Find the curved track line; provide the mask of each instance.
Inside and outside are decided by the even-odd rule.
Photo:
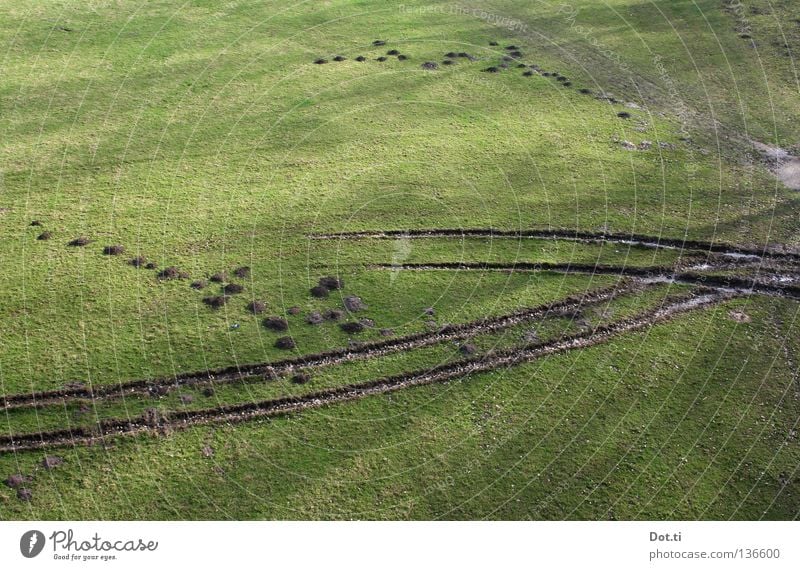
[[[270,362],[245,365],[178,375],[174,377],[146,380],[138,380],[112,385],[68,388],[57,390],[7,395],[0,398],[0,408],[10,409],[42,406],[74,400],[118,398],[127,395],[159,393],[185,386],[209,383],[222,384],[235,382],[258,376],[268,379],[292,372],[295,368],[313,368],[327,366],[349,361],[376,358],[395,352],[411,350],[453,340],[461,340],[477,334],[505,329],[521,323],[576,311],[582,307],[610,301],[618,296],[641,290],[649,284],[628,282],[568,297],[559,301],[502,315],[455,325],[448,325],[436,331],[418,333],[381,341],[369,342],[357,347],[350,347]]]
[[[490,238],[529,238],[574,241],[586,243],[615,243],[653,249],[688,250],[709,253],[717,253],[739,259],[771,258],[782,259],[793,262],[800,262],[800,253],[779,250],[774,247],[750,247],[714,242],[659,237],[636,234],[590,232],[563,230],[522,230],[518,231],[489,228],[465,229],[424,229],[363,231],[309,234],[307,238],[319,240],[392,239],[403,238],[465,238],[469,237]]]
[[[411,387],[443,382],[476,373],[486,372],[505,367],[510,367],[551,355],[589,347],[605,342],[624,333],[640,330],[689,311],[706,307],[737,296],[730,293],[713,292],[643,313],[635,317],[556,340],[526,345],[489,353],[484,356],[460,360],[429,369],[380,378],[369,382],[349,385],[296,397],[289,397],[200,410],[176,412],[165,417],[146,413],[139,417],[128,420],[104,420],[94,428],[80,428],[28,434],[14,434],[0,438],[0,453],[5,453],[61,446],[87,445],[104,442],[109,438],[146,433],[169,434],[174,430],[212,423],[236,423],[258,418],[279,416]]]

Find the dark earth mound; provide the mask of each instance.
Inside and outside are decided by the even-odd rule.
[[[113,256],[124,254],[125,250],[124,246],[120,245],[108,245],[103,248],[103,254]]]
[[[278,332],[282,332],[288,330],[288,324],[287,320],[282,317],[276,316],[272,316],[264,319],[262,325],[266,328]]]
[[[223,296],[214,296],[204,297],[203,301],[206,305],[213,309],[218,309],[224,306],[228,301],[230,297]]]
[[[287,350],[295,348],[296,344],[293,338],[289,336],[285,336],[277,339],[274,345],[275,347],[280,349]]]
[[[325,298],[329,296],[329,288],[319,285],[310,289],[311,295],[316,298]]]

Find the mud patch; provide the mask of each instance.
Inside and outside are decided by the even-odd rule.
[[[275,342],[274,346],[279,349],[286,350],[294,349],[297,346],[293,338],[289,336],[285,336],[277,339]]]
[[[777,178],[788,188],[795,190],[800,190],[800,158],[796,158],[777,168]]]
[[[186,279],[189,277],[188,273],[174,266],[170,266],[162,270],[157,274],[157,278],[162,281],[165,280]]]
[[[203,303],[213,309],[219,309],[223,307],[228,301],[230,297],[219,295],[217,296],[211,296],[203,298]]]
[[[342,331],[348,334],[356,334],[360,333],[364,331],[365,327],[361,322],[346,322],[339,325],[339,326]]]
[[[327,298],[329,295],[329,290],[326,286],[319,285],[310,289],[310,293],[313,297],[318,298]]]
[[[251,268],[248,266],[241,266],[234,270],[233,274],[237,277],[243,279],[250,277],[251,273]]]
[[[115,256],[123,254],[125,251],[125,247],[121,245],[108,245],[103,248],[103,254],[110,256]]]
[[[747,323],[751,322],[751,317],[742,311],[729,311],[729,317],[733,320],[738,323]]]
[[[64,463],[63,457],[53,455],[49,455],[42,458],[41,465],[44,469],[49,470],[54,469]]]
[[[359,296],[349,296],[344,299],[344,305],[346,309],[350,312],[356,312],[367,309],[368,307]]]
[[[324,319],[321,313],[317,312],[313,312],[308,314],[305,319],[308,324],[314,325],[318,325],[324,323]]]
[[[278,332],[282,332],[288,330],[288,321],[282,317],[276,316],[266,317],[262,322],[262,325],[266,328],[273,331]]]
[[[244,288],[242,285],[234,283],[229,283],[223,287],[223,292],[227,295],[239,294],[243,292]]]
[[[69,241],[68,245],[72,247],[83,247],[91,243],[91,240],[86,237],[82,236]]]
[[[266,302],[258,300],[254,300],[247,305],[246,309],[251,313],[257,315],[263,313],[266,309]]]
[[[318,284],[323,287],[325,287],[330,290],[336,290],[344,288],[344,282],[342,279],[332,276],[326,276],[320,278]]]

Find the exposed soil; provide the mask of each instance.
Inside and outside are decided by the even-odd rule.
[[[318,284],[330,290],[336,290],[344,288],[344,281],[340,278],[332,276],[326,276],[320,278]]]
[[[103,255],[115,256],[123,254],[125,250],[124,246],[120,245],[108,245],[103,248]]]
[[[598,345],[622,334],[642,330],[686,312],[709,306],[734,297],[726,294],[711,293],[675,302],[615,323],[586,330],[551,341],[529,344],[491,352],[485,355],[459,360],[428,369],[419,370],[381,378],[367,382],[320,391],[297,397],[287,397],[199,410],[175,411],[167,417],[154,410],[148,410],[139,418],[103,420],[93,428],[77,427],[71,430],[57,430],[46,432],[0,436],[0,452],[13,452],[59,446],[85,445],[105,441],[109,437],[147,433],[161,435],[192,426],[213,423],[234,423],[262,417],[272,417],[411,387],[444,382],[457,378],[517,365],[547,356]]]
[[[204,297],[203,301],[206,305],[213,309],[220,309],[228,302],[229,298],[223,295],[219,295],[215,296]]]
[[[745,294],[760,294],[800,300],[800,286],[785,281],[786,276],[781,275],[771,276],[765,272],[759,274],[757,279],[751,277],[727,275],[711,275],[690,271],[683,272],[663,267],[639,267],[589,264],[527,263],[522,262],[514,264],[496,263],[478,263],[443,262],[437,263],[396,265],[388,264],[377,264],[372,267],[395,270],[399,269],[416,270],[465,270],[519,272],[517,271],[550,271],[560,273],[566,273],[616,275],[637,278],[644,281],[665,283],[669,282],[718,288]]]
[[[345,297],[343,302],[346,309],[350,312],[356,312],[368,309],[368,307],[359,296],[349,296]]]
[[[305,321],[309,324],[314,325],[318,325],[324,323],[324,319],[321,313],[317,312],[312,312],[306,316]]]
[[[227,295],[239,294],[243,292],[244,288],[242,285],[234,283],[229,283],[223,287],[223,292]]]
[[[293,306],[287,309],[287,313],[291,315],[296,315],[300,314],[301,310],[301,308],[297,306]]]
[[[777,168],[777,178],[787,187],[793,190],[800,190],[800,158],[795,158]]]
[[[201,290],[207,287],[208,283],[204,280],[195,280],[197,281],[193,281],[190,285],[191,288],[197,290]]]
[[[209,280],[216,283],[222,283],[227,281],[228,277],[226,272],[219,272],[214,274],[209,277]]]
[[[81,236],[70,241],[68,245],[72,247],[83,247],[91,243],[91,241],[89,238]]]
[[[467,339],[477,334],[501,330],[524,323],[564,314],[570,314],[580,307],[608,302],[617,296],[641,290],[651,285],[629,282],[612,287],[599,289],[534,308],[524,309],[500,316],[454,325],[447,325],[434,332],[424,332],[368,343],[356,350],[340,349],[278,361],[181,374],[172,377],[150,380],[137,380],[105,386],[97,386],[92,389],[82,384],[75,384],[58,390],[8,395],[0,398],[0,407],[13,408],[44,405],[71,400],[114,398],[126,395],[150,393],[154,387],[173,389],[180,386],[201,384],[207,382],[222,383],[235,382],[249,377],[274,376],[297,367],[317,367],[334,365],[344,361],[373,358],[400,351],[405,351],[446,342]],[[345,314],[341,311],[334,310],[339,318]]]
[[[44,241],[51,239],[53,235],[51,231],[45,231],[43,232],[37,236],[37,240]]]
[[[339,325],[340,329],[346,333],[351,334],[356,334],[360,333],[364,331],[365,327],[361,322],[346,322]]]
[[[243,279],[250,277],[251,273],[251,268],[248,266],[242,266],[235,269],[232,273],[237,277]]]
[[[436,62],[429,61],[425,62],[421,65],[422,70],[423,69],[428,70],[434,70],[438,69],[438,65]]]
[[[339,55],[336,56],[332,59],[337,62],[341,62],[346,60],[346,57]]]
[[[783,259],[794,262],[800,262],[800,252],[774,247],[750,247],[723,243],[636,234],[608,233],[567,230],[527,230],[513,231],[488,228],[486,229],[429,229],[346,232],[330,234],[312,234],[308,236],[313,239],[394,239],[401,237],[410,239],[421,238],[509,238],[520,239],[524,238],[564,240],[595,244],[615,243],[651,249],[693,250],[700,252],[717,253],[734,257],[749,256],[756,258],[768,258]]]
[[[53,469],[63,464],[64,462],[63,458],[59,456],[47,455],[41,460],[41,465],[44,469],[49,470]]]
[[[285,336],[277,339],[274,345],[275,347],[280,349],[287,350],[295,348],[296,344],[293,338],[289,336]]]
[[[301,372],[294,375],[291,379],[292,383],[300,385],[307,384],[311,379],[310,375],[303,372]]]
[[[156,275],[159,280],[164,280],[185,279],[189,277],[188,273],[185,272],[174,266],[170,266],[162,270]]]
[[[336,321],[340,320],[345,316],[345,312],[339,309],[331,309],[324,311],[323,316],[325,320]]]
[[[321,285],[310,288],[310,293],[313,297],[318,298],[327,298],[329,295],[329,289]]]
[[[253,314],[257,315],[263,313],[266,309],[266,302],[258,300],[254,300],[247,305],[246,309]]]
[[[139,268],[143,267],[147,262],[145,257],[141,256],[137,256],[129,260],[129,264],[134,267]]]
[[[11,488],[15,489],[20,487],[28,481],[27,477],[21,474],[17,473],[18,474],[13,474],[6,478],[4,484]]]
[[[264,327],[270,330],[277,332],[282,332],[288,330],[288,321],[282,317],[276,316],[272,316],[264,319],[262,323]]]

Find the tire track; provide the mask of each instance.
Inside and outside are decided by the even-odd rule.
[[[530,263],[520,262],[511,264],[487,262],[440,262],[436,263],[371,264],[371,268],[382,269],[423,271],[438,270],[495,271],[547,271],[570,274],[610,275],[623,276],[648,284],[657,283],[674,283],[709,287],[728,290],[744,294],[758,294],[788,298],[794,300],[800,300],[800,286],[792,283],[797,281],[797,277],[780,274],[764,274],[768,280],[764,281],[736,275],[711,275],[693,271],[675,271],[667,270],[663,267],[639,267],[569,263]]]
[[[309,239],[324,240],[390,239],[405,238],[415,239],[426,238],[515,238],[519,239],[530,238],[572,241],[591,244],[614,243],[652,249],[688,250],[706,253],[714,253],[742,260],[752,260],[765,258],[780,259],[795,263],[800,262],[800,253],[782,250],[775,247],[751,247],[715,242],[649,236],[638,234],[610,233],[558,230],[503,230],[491,228],[468,229],[427,229],[363,231],[308,234]]]
[[[204,424],[219,423],[233,424],[258,418],[269,418],[417,386],[440,383],[472,374],[510,367],[552,355],[598,345],[622,334],[643,329],[683,313],[711,306],[725,300],[736,297],[736,293],[712,292],[670,304],[618,322],[554,340],[490,352],[484,356],[459,360],[432,368],[385,377],[364,383],[348,385],[296,397],[288,397],[200,410],[175,412],[166,416],[146,412],[141,416],[127,420],[107,420],[100,422],[93,428],[81,428],[26,434],[16,434],[0,437],[0,453],[6,453],[62,446],[89,445],[95,443],[103,443],[112,438],[148,433],[165,436],[176,430]]]
[[[56,390],[7,395],[0,398],[0,409],[11,409],[42,406],[80,400],[104,400],[118,398],[128,395],[159,394],[182,387],[206,384],[227,384],[258,377],[262,380],[276,379],[279,375],[291,373],[295,368],[316,368],[338,364],[343,362],[376,358],[400,351],[407,351],[455,340],[462,340],[478,334],[502,330],[519,324],[544,318],[572,313],[583,307],[611,301],[618,296],[640,291],[654,284],[628,282],[572,296],[555,302],[502,315],[455,325],[447,325],[436,331],[423,332],[381,341],[368,342],[357,347],[348,347],[270,362],[238,366],[177,375],[173,377],[148,380],[136,380],[117,384],[92,387],[73,387]]]

